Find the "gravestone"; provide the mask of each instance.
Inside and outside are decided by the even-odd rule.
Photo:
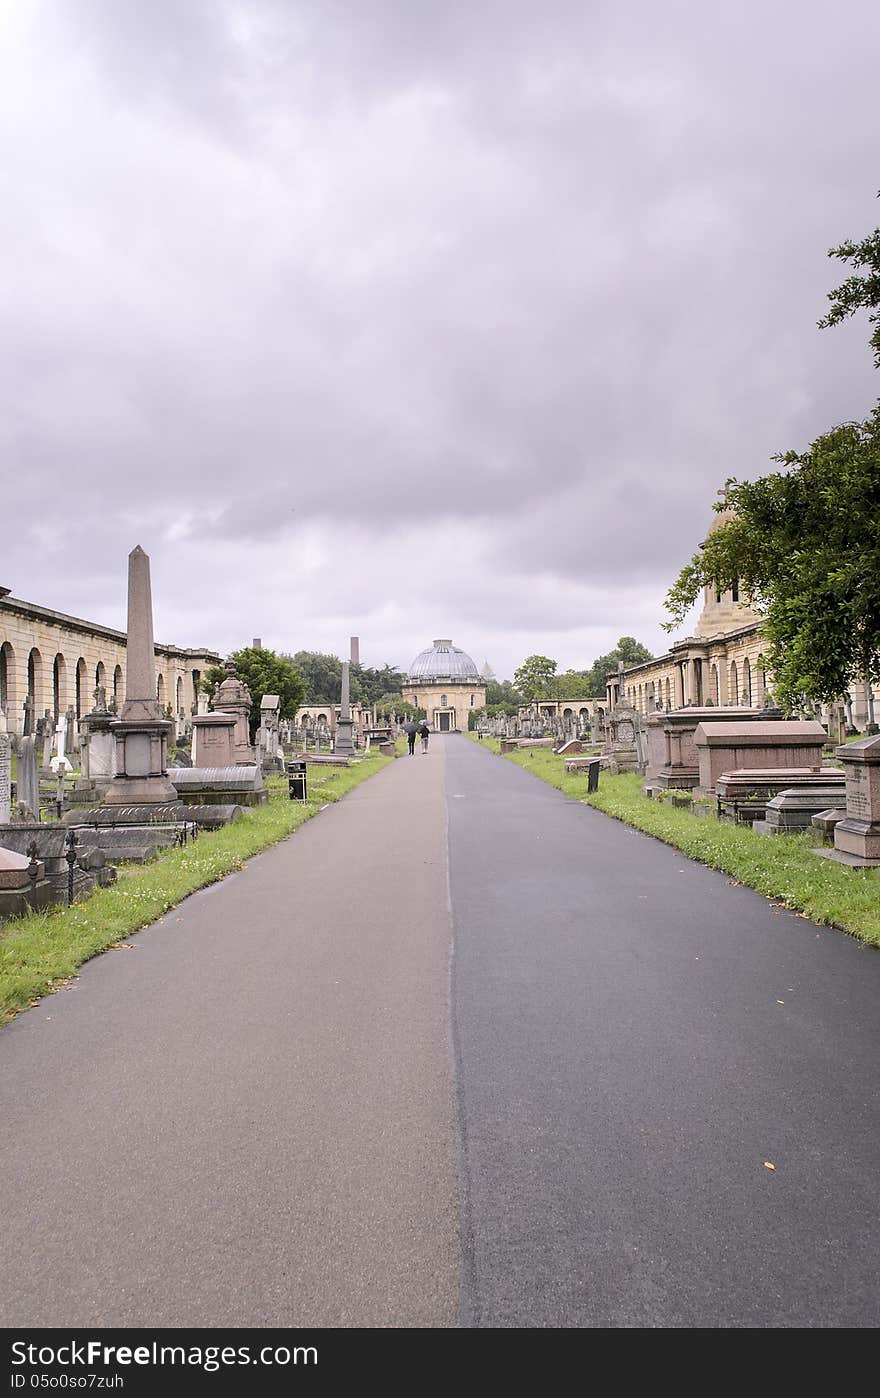
[[[5,824],[9,822],[11,814],[11,773],[12,743],[10,735],[3,730],[0,734],[0,824]]]
[[[628,705],[623,704],[615,706],[611,715],[610,724],[611,760],[609,764],[609,771],[615,775],[625,772],[634,771],[638,768],[638,757],[637,736],[639,717],[635,709]]]
[[[694,731],[693,740],[698,759],[699,779],[698,794],[709,795],[715,792],[720,776],[739,770],[775,769],[787,767],[807,769],[819,773],[825,736],[822,725],[814,721],[761,721],[701,722]]]
[[[61,775],[66,771],[72,770],[71,764],[66,755],[67,749],[66,744],[67,740],[68,726],[66,717],[60,717],[56,729],[56,751],[49,764],[56,776]]]
[[[224,768],[233,767],[236,763],[235,738],[236,718],[234,714],[221,711],[215,711],[210,713],[194,717],[193,722],[194,739],[192,767],[197,768]]]
[[[17,770],[16,797],[17,805],[30,813],[31,819],[39,819],[39,782],[36,757],[35,739],[29,736],[19,739],[17,746]]]
[[[212,700],[215,712],[222,712],[233,715],[235,722],[235,763],[251,767],[257,761],[255,750],[250,741],[250,723],[251,695],[245,684],[238,677],[234,660],[230,657],[226,662],[226,678],[215,688]]]
[[[854,743],[843,745],[837,749],[836,756],[843,764],[845,773],[846,817],[837,823],[834,830],[834,850],[820,851],[836,861],[854,867],[874,867],[880,865],[880,736],[871,736]]]

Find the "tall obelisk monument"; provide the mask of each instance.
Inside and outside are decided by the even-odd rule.
[[[129,554],[126,668],[126,695],[120,718],[111,725],[116,743],[117,772],[104,798],[107,805],[137,805],[175,802],[179,798],[167,774],[167,743],[173,724],[164,717],[157,699],[157,689],[149,557],[139,545]]]

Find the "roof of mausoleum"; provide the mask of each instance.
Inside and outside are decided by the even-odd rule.
[[[466,681],[481,680],[477,666],[470,656],[447,639],[439,639],[432,642],[432,647],[419,653],[410,664],[407,676],[409,682],[422,683],[438,680]]]

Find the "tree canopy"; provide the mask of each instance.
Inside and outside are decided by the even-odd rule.
[[[620,661],[627,667],[651,660],[653,656],[650,650],[631,636],[624,636],[619,639],[615,648],[607,654],[599,656],[586,674],[586,693],[588,697],[601,698],[606,697],[606,678],[609,673],[616,672]]]
[[[487,710],[494,709],[496,713],[503,711],[508,714],[514,714],[523,702],[523,696],[511,681],[489,680],[486,685],[486,702]]]
[[[327,704],[340,703],[342,662],[338,656],[319,652],[299,651],[291,658],[291,662],[302,675],[306,686],[306,702],[310,704]],[[368,705],[376,703],[387,694],[401,695],[405,674],[386,663],[380,670],[355,664],[350,666],[350,689],[352,701]]]
[[[260,722],[260,702],[264,694],[279,694],[281,718],[292,718],[305,697],[305,684],[302,677],[289,659],[268,649],[247,647],[232,653],[238,676],[247,687],[251,696],[250,726],[253,733]],[[213,695],[214,688],[226,678],[225,667],[210,667],[205,673],[201,686],[209,695]]]
[[[732,517],[710,533],[700,552],[684,567],[667,596],[668,631],[679,625],[705,585],[727,590],[735,584],[765,616],[763,626],[777,701],[791,711],[807,701],[833,703],[857,680],[878,682],[880,670],[880,403],[863,422],[843,423],[817,437],[805,452],[788,451],[772,458],[784,468],[750,482],[728,481],[728,499],[715,509],[733,511]],[[861,309],[869,309],[875,362],[880,368],[880,228],[860,243],[845,242],[828,254],[866,270],[865,276],[853,276],[829,294],[831,309],[819,326],[833,326]]]
[[[716,509],[733,509],[733,517],[710,533],[700,552],[684,567],[667,597],[670,631],[681,622],[705,585],[728,589],[738,580],[741,592],[766,616],[763,626],[777,701],[791,711],[806,700],[831,703],[847,690],[853,679],[880,680],[880,405],[864,423],[843,424],[818,437],[803,454],[791,451],[774,458],[787,468],[750,482],[728,481],[728,500]]]
[[[876,368],[880,368],[880,227],[860,242],[846,241],[829,251],[829,255],[864,271],[864,275],[852,275],[827,295],[832,307],[826,316],[818,322],[820,329],[836,325],[862,309],[869,310],[869,323],[875,327],[869,341],[873,349]]]
[[[526,702],[534,702],[550,695],[557,668],[557,662],[541,655],[533,655],[526,658],[514,674],[514,685],[522,694]]]

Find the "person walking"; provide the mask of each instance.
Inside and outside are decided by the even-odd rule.
[[[411,719],[404,724],[404,731],[407,736],[409,755],[414,755],[415,742],[417,731],[417,724]]]
[[[422,752],[427,754],[428,748],[428,743],[430,730],[426,719],[422,719],[418,727],[418,731],[422,744]]]

